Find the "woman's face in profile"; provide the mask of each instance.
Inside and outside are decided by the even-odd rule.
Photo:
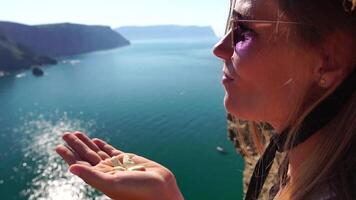
[[[223,78],[223,84],[226,92],[224,102],[226,110],[242,119],[268,122],[272,124],[277,130],[283,126],[292,110],[296,106],[298,99],[313,79],[311,75],[312,66],[319,65],[318,60],[319,56],[316,56],[316,52],[299,43],[294,32],[297,25],[269,23],[241,22],[239,25],[239,32],[235,31],[239,40],[233,43],[231,39],[231,30],[226,34],[222,40],[217,43],[214,49],[214,54],[226,61],[223,70],[228,78]],[[236,0],[234,10],[240,19],[267,20],[275,21],[279,20],[290,21],[280,10],[276,2],[269,0]]]

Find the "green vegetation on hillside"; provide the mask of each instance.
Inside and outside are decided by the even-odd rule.
[[[53,59],[46,56],[40,56],[36,55],[26,47],[25,46],[11,41],[7,39],[4,35],[0,34],[0,71],[10,71],[14,70],[27,69],[31,67],[32,66],[36,66],[48,64],[55,64],[58,62],[57,61]]]

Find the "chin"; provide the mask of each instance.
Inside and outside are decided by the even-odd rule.
[[[237,117],[242,120],[248,120],[255,121],[256,119],[252,114],[251,112],[252,110],[247,109],[247,106],[240,105],[236,100],[232,98],[227,94],[225,94],[224,101],[224,106],[226,111],[231,114]]]
[[[232,107],[231,103],[227,94],[225,94],[224,101],[224,106],[226,111],[232,114],[235,114],[233,113],[232,112]]]
[[[224,101],[224,106],[226,111],[231,114],[236,116],[240,116],[241,114],[242,113],[238,112],[238,109],[236,109],[237,105],[236,106],[236,101],[233,101],[231,97],[230,98],[228,94],[225,94]]]

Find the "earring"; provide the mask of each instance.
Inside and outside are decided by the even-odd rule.
[[[321,78],[319,82],[320,87],[325,88],[326,86],[326,79],[325,78]]]

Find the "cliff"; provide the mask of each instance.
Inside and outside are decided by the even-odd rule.
[[[0,71],[10,71],[14,70],[27,69],[31,67],[32,66],[36,66],[50,64],[55,64],[58,62],[57,61],[46,56],[40,56],[36,55],[30,50],[26,47],[20,44],[15,43],[7,39],[4,35],[0,34]]]
[[[0,22],[0,29],[6,36],[10,40],[25,45],[36,54],[49,56],[53,57],[73,55],[95,51],[115,48],[127,45],[129,45],[129,41],[109,27],[105,26],[92,26],[67,23],[31,26],[9,22]]]
[[[115,30],[130,40],[139,40],[160,39],[164,39],[185,38],[207,38],[216,37],[216,36],[213,30],[210,26],[189,26],[167,25],[161,25],[157,26],[128,26],[120,27]]]
[[[255,165],[261,154],[268,144],[269,140],[273,133],[273,131],[271,128],[259,129],[254,129],[253,122],[241,121],[229,114],[227,118],[228,124],[228,135],[229,139],[233,142],[237,152],[239,154],[244,158],[245,163],[245,167],[243,173],[243,189],[244,193],[246,193],[251,175],[252,175]],[[269,191],[272,186],[277,183],[278,179],[278,169],[282,162],[282,155],[277,152],[276,157],[274,161],[261,193],[258,199],[265,200],[269,200]],[[253,143],[254,139],[261,141],[260,145]]]

